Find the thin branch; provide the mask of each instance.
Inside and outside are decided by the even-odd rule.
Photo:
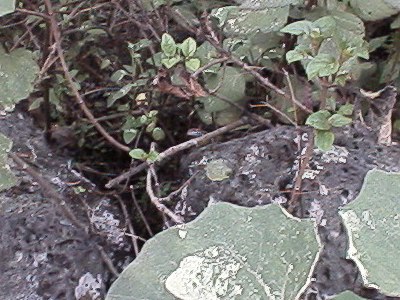
[[[211,61],[207,63],[207,64],[200,68],[195,71],[191,76],[191,77],[195,79],[203,72],[212,66],[226,61],[229,59],[225,57],[221,58],[219,58]]]
[[[69,71],[65,58],[61,44],[61,36],[60,29],[56,20],[54,16],[53,8],[50,0],[45,0],[45,3],[50,20],[51,30],[54,38],[56,50],[66,79],[68,83],[70,89],[75,98],[77,103],[86,116],[103,137],[110,143],[122,151],[129,152],[130,148],[120,143],[111,136],[97,121],[87,106],[79,92],[76,87],[72,76]]]
[[[139,247],[137,242],[137,238],[135,232],[135,231],[130,218],[128,212],[127,208],[125,204],[119,195],[114,195],[118,200],[121,206],[128,229],[131,235],[132,243],[136,257],[139,253]]]
[[[145,227],[148,232],[150,236],[154,236],[154,234],[150,226],[147,221],[145,216],[136,198],[134,191],[133,186],[130,186],[131,194],[132,199],[136,209],[140,216],[142,220],[145,225]]]
[[[159,164],[165,160],[170,158],[176,154],[182,151],[201,145],[205,144],[209,141],[216,137],[232,130],[236,128],[246,124],[246,122],[243,118],[239,120],[218,129],[212,132],[206,134],[200,137],[195,138],[169,148],[159,154],[154,164]],[[106,185],[107,188],[111,188],[115,186],[121,182],[128,179],[138,173],[144,170],[148,167],[154,163],[143,162],[139,165],[130,169],[126,172],[115,178],[109,181]]]
[[[153,190],[152,184],[152,180],[154,177],[155,172],[154,165],[151,165],[148,170],[147,172],[146,183],[146,190],[148,195],[149,195],[151,202],[155,205],[158,210],[166,215],[170,218],[176,223],[180,224],[184,223],[184,219],[173,212],[163,204],[160,202],[160,198],[158,198],[155,194]],[[154,148],[154,143],[152,143],[152,148]]]

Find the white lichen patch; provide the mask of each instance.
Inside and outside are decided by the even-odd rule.
[[[302,177],[302,179],[311,179],[311,180],[315,179],[320,172],[321,171],[317,170],[306,169],[303,174]]]
[[[77,300],[84,299],[90,299],[95,300],[100,299],[101,295],[100,294],[102,282],[101,276],[99,273],[96,278],[89,272],[85,274],[79,279],[79,283],[78,285],[75,289],[75,297]]]
[[[233,299],[242,293],[242,286],[236,282],[236,277],[239,271],[243,266],[238,260],[233,257],[229,251],[219,246],[213,246],[205,250],[185,258],[180,262],[179,266],[167,279],[165,283],[166,289],[179,299],[186,300],[206,300]]]
[[[120,219],[119,221],[114,214],[110,212],[107,208],[109,204],[107,200],[101,200],[99,204],[93,209],[92,209],[90,217],[90,221],[94,226],[99,231],[106,234],[108,240],[113,243],[119,245],[123,244],[124,231],[119,227],[120,223]]]
[[[349,154],[348,150],[346,148],[337,146],[333,146],[331,150],[325,152],[319,151],[321,150],[316,150],[318,153],[318,151],[322,153],[321,160],[326,163],[343,163],[343,164],[347,162],[347,158]]]

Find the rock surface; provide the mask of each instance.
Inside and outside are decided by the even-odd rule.
[[[31,120],[22,113],[12,113],[0,118],[0,132],[13,140],[13,152],[19,155],[49,183],[66,202],[81,222],[91,226],[93,232],[89,234],[74,226],[48,197],[43,196],[41,188],[32,178],[10,161],[11,168],[20,181],[18,185],[0,194],[0,299],[5,300],[74,299],[104,299],[106,285],[112,276],[102,258],[97,246],[102,246],[111,258],[129,244],[123,237],[120,220],[118,220],[119,212],[111,205],[110,200],[95,193],[95,186],[69,167],[69,158],[57,153],[47,145],[40,130],[36,129]]]
[[[347,289],[352,290],[363,296],[375,299],[390,299],[373,290],[364,289],[360,281],[358,271],[353,262],[345,259],[347,239],[338,214],[338,209],[350,202],[358,195],[366,173],[373,168],[396,172],[400,172],[400,145],[384,146],[377,145],[376,135],[359,122],[337,132],[334,149],[324,153],[314,148],[310,162],[302,177],[301,192],[299,196],[300,202],[293,213],[299,218],[315,218],[318,225],[320,238],[324,246],[322,254],[313,275],[314,281],[306,292],[305,299],[323,299]],[[222,201],[249,207],[277,202],[285,204],[289,201],[299,167],[299,156],[304,155],[309,133],[304,127],[298,131],[293,127],[281,126],[224,143],[211,145],[194,151],[181,160],[182,172],[189,178],[194,175],[189,186],[182,191],[180,200],[175,207],[175,212],[183,216],[188,221],[193,219],[209,205]],[[206,169],[208,163],[218,161],[230,172],[228,178],[219,181],[210,179]]]

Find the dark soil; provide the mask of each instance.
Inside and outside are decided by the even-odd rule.
[[[0,300],[66,299],[103,299],[110,280],[114,278],[104,262],[99,247],[118,265],[119,270],[128,263],[132,253],[130,244],[123,235],[123,222],[118,205],[109,198],[99,193],[96,186],[70,167],[71,159],[62,153],[56,147],[50,147],[45,140],[41,131],[35,128],[30,118],[18,111],[1,117],[0,132],[13,140],[13,152],[23,157],[30,167],[38,172],[60,196],[73,211],[77,219],[91,228],[90,234],[73,225],[65,216],[59,206],[43,192],[43,188],[10,160],[10,166],[19,179],[19,184],[13,188],[0,194]],[[78,187],[82,192],[77,192]]]
[[[124,236],[124,219],[117,202],[99,193],[96,186],[70,167],[70,158],[47,144],[41,131],[36,129],[31,120],[23,114],[17,112],[1,118],[0,132],[14,140],[13,152],[25,156],[25,160],[57,191],[79,220],[91,227],[90,234],[72,225],[56,204],[42,193],[42,188],[11,161],[10,165],[20,180],[19,185],[0,194],[0,300],[26,299],[103,299],[110,281],[115,279],[100,252],[100,246],[120,271],[134,257],[130,242]],[[302,218],[315,218],[319,226],[319,234],[324,246],[322,254],[313,275],[314,281],[304,295],[304,299],[323,299],[347,289],[370,299],[391,299],[374,290],[365,289],[362,285],[355,264],[345,258],[347,240],[338,215],[338,209],[355,198],[359,193],[366,171],[376,168],[388,171],[400,171],[400,148],[396,145],[388,147],[377,145],[375,134],[357,122],[353,127],[348,127],[338,132],[334,149],[326,154],[314,149],[310,165],[302,182],[301,203],[294,210],[295,215]],[[289,198],[298,166],[299,154],[303,152],[310,133],[304,128],[297,132],[293,127],[280,126],[224,143],[212,145],[193,151],[181,160],[181,175],[187,179],[195,174],[189,186],[182,191],[181,198],[175,208],[175,212],[184,216],[187,221],[194,219],[207,206],[220,201],[229,202],[248,207],[278,202],[285,204]],[[218,182],[209,180],[204,171],[204,165],[212,159],[223,159],[233,171],[229,179]],[[295,139],[300,136],[302,140],[300,152]],[[78,186],[86,191],[75,192]]]

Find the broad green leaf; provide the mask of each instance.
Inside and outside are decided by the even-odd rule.
[[[316,129],[323,130],[328,130],[332,127],[328,120],[331,116],[330,112],[326,110],[321,110],[311,114],[307,119],[305,124],[311,126]]]
[[[225,67],[227,68],[220,69],[217,74],[208,74],[205,78],[207,90],[216,90],[216,94],[221,96],[230,101],[236,103],[243,99],[245,95],[245,88],[246,82],[244,77],[242,73],[237,69],[233,67]],[[224,101],[214,96],[210,96],[206,97],[198,98],[204,105],[205,111],[210,113],[215,112],[221,111],[231,106],[229,102]]]
[[[6,53],[2,46],[0,46],[0,108],[6,111],[12,111],[14,108],[16,103],[28,97],[29,95],[34,89],[33,83],[36,77],[39,72],[39,68],[33,53],[31,51],[21,48],[17,49],[10,53]]]
[[[210,61],[218,57],[219,56],[218,52],[215,48],[215,47],[211,45],[208,41],[206,41],[200,45],[197,49],[195,54],[197,54],[195,56],[199,58],[201,62],[201,65],[205,65],[206,64]]]
[[[132,43],[128,42],[128,48],[134,52],[136,52],[148,47],[153,43],[149,40],[147,39],[142,39],[135,43]]]
[[[10,170],[10,168],[7,162],[8,153],[11,149],[12,145],[12,141],[2,134],[0,134],[0,192],[10,188],[16,185],[17,184],[17,180],[13,173]]]
[[[181,49],[182,53],[185,57],[192,57],[196,51],[197,47],[196,41],[191,37],[190,37],[186,39],[185,39],[181,45]]]
[[[350,0],[350,4],[353,9],[357,15],[361,18],[366,21],[374,21],[386,18],[392,16],[400,11],[400,2],[397,0],[376,0],[372,1],[358,0]]]
[[[123,131],[123,138],[125,143],[128,144],[132,142],[137,135],[139,130],[131,128],[133,129],[128,129]]]
[[[129,152],[129,154],[133,159],[144,160],[148,157],[148,155],[144,150],[139,148],[135,148]]]
[[[315,146],[316,146],[322,151],[328,151],[332,148],[334,140],[334,135],[331,131],[325,130],[316,130],[315,139]]]
[[[166,33],[165,32],[162,36],[161,44],[161,48],[164,54],[168,57],[174,57],[177,51],[177,46],[173,38],[170,34]]]
[[[299,35],[304,34],[309,35],[313,27],[313,23],[312,22],[305,20],[301,20],[303,21],[299,21],[292,23],[289,24],[280,30],[280,31],[284,33],[288,33],[294,35]]]
[[[393,22],[391,24],[391,29],[396,29],[400,28],[400,15],[398,16],[397,16]]]
[[[348,103],[344,105],[343,105],[339,108],[338,113],[339,114],[346,116],[351,116],[353,114],[354,106],[353,104]]]
[[[175,57],[163,58],[161,61],[162,64],[168,69],[172,68],[174,66],[178,63],[179,63],[181,59],[179,58],[181,57],[176,56]]]
[[[311,60],[308,64],[306,68],[306,72],[309,80],[310,80],[316,77],[324,77],[329,76],[334,74],[339,70],[339,66],[340,66],[338,62],[335,58],[328,54],[319,54]]]
[[[122,79],[127,75],[129,74],[124,70],[120,70],[122,69],[115,71],[110,78],[110,80],[114,82],[118,82],[122,80]]]
[[[302,0],[235,0],[236,3],[241,4],[241,8],[256,10],[268,8],[280,7],[285,6],[291,5],[300,4]]]
[[[320,35],[325,38],[332,37],[335,32],[337,28],[337,23],[334,17],[332,16],[325,16],[321,18],[320,18],[312,23],[312,27],[314,28],[318,28],[319,30]]]
[[[304,54],[300,52],[295,49],[293,50],[291,50],[286,53],[286,59],[289,64],[293,62],[301,60],[305,58],[305,56]]]
[[[133,87],[133,84],[128,84],[126,85],[116,92],[111,94],[107,99],[107,107],[111,107],[115,102],[117,100],[127,95]]]
[[[157,127],[152,131],[152,136],[154,140],[159,141],[164,139],[165,138],[165,134],[163,130],[161,128]]]
[[[197,70],[198,68],[199,70],[200,64],[200,60],[197,58],[192,58],[188,60],[185,60],[185,66],[189,71],[193,71],[193,72]]]
[[[300,220],[289,215],[277,204],[251,208],[245,208],[226,203],[219,203],[210,206],[195,220],[190,223],[170,228],[147,241],[139,255],[122,273],[109,290],[106,300],[140,300],[155,299],[172,300],[176,299],[189,300],[234,299],[238,300],[265,299],[296,300],[311,281],[311,273],[321,247],[316,235],[314,223],[310,220]]]
[[[206,176],[212,181],[221,181],[227,179],[228,179],[232,172],[232,170],[226,163],[223,159],[216,159],[218,160],[213,160],[207,163],[206,167],[205,168],[206,172]]]
[[[345,291],[336,296],[331,299],[334,300],[363,300],[366,298],[363,298],[357,295],[350,291]]]
[[[1,0],[0,5],[0,17],[7,14],[11,13],[15,11],[15,0]]]
[[[240,37],[247,38],[259,32],[268,33],[266,32],[278,31],[286,24],[289,12],[289,6],[276,7],[257,10],[246,9],[234,6],[226,6],[224,7],[215,9],[211,11],[211,16],[216,18],[218,21],[219,27],[223,29],[224,33],[229,37]]]
[[[369,287],[377,288],[384,294],[395,297],[400,297],[400,288],[399,284],[400,272],[398,265],[398,260],[400,256],[400,202],[399,197],[400,177],[400,173],[388,173],[378,170],[372,170],[367,173],[360,193],[354,201],[347,205],[339,212],[349,237],[349,243],[347,253],[348,258],[354,260],[358,267],[365,285]]]
[[[344,116],[341,114],[333,114],[328,120],[330,124],[334,127],[342,127],[348,125],[352,123],[352,119]]]

